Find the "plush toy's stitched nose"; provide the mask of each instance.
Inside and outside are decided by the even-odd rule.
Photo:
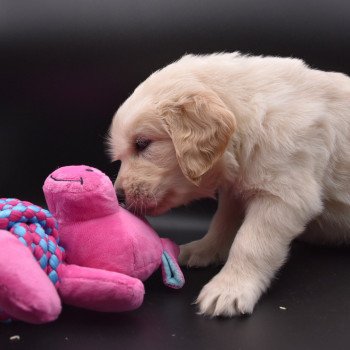
[[[119,202],[122,206],[125,206],[126,197],[125,192],[123,188],[117,188],[116,193],[117,193],[117,197]]]

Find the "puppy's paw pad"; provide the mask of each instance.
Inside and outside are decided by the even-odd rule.
[[[239,281],[233,284],[234,279],[229,282],[221,278],[219,274],[203,288],[196,302],[199,308],[199,313],[205,315],[212,317],[220,316],[229,317],[246,314],[251,314],[258,298],[259,294],[255,293],[247,286],[243,284],[239,285]]]

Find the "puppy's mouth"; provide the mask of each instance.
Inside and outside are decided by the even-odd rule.
[[[147,207],[143,205],[144,206],[137,206],[134,204],[132,205],[125,205],[124,208],[128,210],[137,216],[141,217],[146,216],[158,216],[163,214],[170,210],[170,208],[163,206],[151,206]]]
[[[131,201],[129,205],[128,201],[122,205],[120,205],[131,212],[136,215],[141,217],[144,216],[158,216],[163,214],[167,212],[172,208],[167,205],[168,201],[167,200],[164,196],[161,200],[147,202],[143,201],[138,202],[134,201]]]

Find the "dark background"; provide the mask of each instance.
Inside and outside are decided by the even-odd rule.
[[[22,199],[42,201],[41,186],[46,176],[55,168],[64,165],[85,163],[100,168],[115,177],[117,172],[116,167],[111,166],[105,152],[104,142],[106,133],[113,115],[119,106],[132,92],[136,86],[155,70],[177,59],[186,53],[208,53],[220,51],[239,51],[250,54],[292,56],[303,58],[310,66],[350,73],[350,6],[348,1],[281,1],[277,0],[195,1],[182,0],[172,1],[112,1],[100,0],[22,1],[0,0],[1,83],[0,106],[1,125],[0,130],[2,166],[3,170],[0,174],[0,196],[16,196]]]
[[[100,168],[113,178],[117,176],[118,166],[110,163],[105,152],[104,140],[112,117],[117,108],[150,73],[188,53],[206,53],[237,50],[248,54],[290,56],[302,58],[312,67],[350,73],[350,1],[282,1],[277,0],[195,1],[191,0],[163,1],[117,1],[95,0],[26,1],[0,0],[0,152],[1,158],[0,197],[16,197],[44,204],[41,187],[46,176],[56,167],[73,164],[87,164]],[[291,260],[281,272],[278,280],[250,318],[227,320],[208,320],[195,315],[196,308],[190,305],[203,285],[217,269],[186,271],[187,285],[177,296],[163,289],[157,275],[146,284],[146,299],[141,309],[129,314],[105,315],[65,307],[63,314],[57,322],[41,327],[15,323],[0,330],[0,349],[67,349],[120,348],[161,348],[256,349],[316,349],[327,348],[348,349],[350,338],[349,330],[350,320],[349,283],[350,260],[348,251],[301,246],[297,244],[293,247]],[[205,231],[215,206],[212,202],[205,201],[152,221],[157,231],[181,243],[200,237]],[[7,339],[14,334],[21,334],[21,342],[13,344]],[[286,313],[280,310],[278,305],[289,305]]]

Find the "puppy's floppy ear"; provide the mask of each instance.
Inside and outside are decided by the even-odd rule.
[[[228,109],[220,98],[213,92],[206,91],[184,96],[174,102],[162,106],[160,111],[162,115],[164,125],[166,130],[172,139],[176,152],[177,158],[181,169],[186,178],[198,186],[202,177],[214,164],[223,154],[236,127],[236,123],[234,115]]]

